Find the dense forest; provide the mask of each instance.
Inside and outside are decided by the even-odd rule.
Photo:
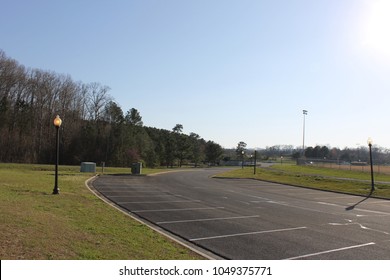
[[[55,130],[53,122],[56,115],[60,115],[62,122],[60,129],[60,164],[78,164],[83,161],[104,162],[108,165],[115,166],[129,166],[134,162],[143,162],[146,167],[192,164],[196,166],[203,163],[214,164],[222,157],[223,149],[219,144],[205,140],[195,133],[188,135],[182,133],[184,127],[180,124],[176,124],[171,131],[143,126],[141,114],[137,109],[131,108],[125,113],[109,94],[110,88],[99,83],[86,83],[75,81],[68,75],[59,74],[54,72],[27,68],[8,56],[0,49],[0,162],[47,163],[53,163],[55,154]]]

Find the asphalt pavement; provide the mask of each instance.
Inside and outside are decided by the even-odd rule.
[[[206,169],[190,169],[186,171],[164,173],[152,176],[110,175],[99,176],[93,183],[93,187],[104,196],[122,208],[164,230],[173,234],[190,243],[205,249],[225,259],[263,259],[270,260],[295,259],[353,260],[390,259],[390,200],[386,200],[335,193],[247,179],[216,179],[211,176],[221,172],[217,167]]]

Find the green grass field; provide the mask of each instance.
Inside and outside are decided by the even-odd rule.
[[[257,174],[254,176],[252,167],[247,167],[220,174],[217,177],[234,178],[249,178],[287,184],[298,186],[314,188],[332,191],[335,191],[361,195],[369,195],[371,188],[371,178],[369,173],[355,170],[341,170],[330,168],[311,166],[301,166],[286,164],[280,164],[265,168],[257,168]],[[375,185],[376,189],[373,194],[373,196],[386,198],[390,198],[390,175],[380,174],[375,174],[374,178],[377,183]]]
[[[90,260],[101,259],[202,259],[198,255],[150,229],[106,204],[90,192],[85,185],[85,181],[95,174],[79,173],[79,167],[59,166],[59,181],[60,195],[52,195],[54,183],[54,167],[42,165],[8,164],[0,164],[0,219],[1,223],[0,238],[0,259],[86,259]],[[130,169],[116,168],[106,168],[104,173],[129,173]],[[143,173],[159,172],[159,169],[152,170],[144,168]]]

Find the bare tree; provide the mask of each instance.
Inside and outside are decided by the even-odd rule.
[[[104,112],[104,109],[106,105],[110,100],[111,102],[111,98],[108,94],[108,93],[110,89],[108,86],[102,86],[101,84],[97,83],[90,83],[88,89],[88,105],[89,119],[95,121],[101,120],[102,117]]]

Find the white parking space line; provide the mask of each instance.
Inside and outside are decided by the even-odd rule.
[[[215,236],[199,238],[194,238],[188,240],[192,241],[197,241],[206,240],[223,238],[234,237],[250,235],[255,235],[260,234],[271,233],[289,231],[306,229],[308,227],[297,227],[295,228],[288,228],[282,229],[270,230],[254,232],[242,233],[226,235]]]
[[[137,190],[148,189],[150,190],[151,188],[156,189],[153,187],[141,187],[125,186],[107,186],[105,187],[97,187],[99,190],[104,191],[108,191],[113,189],[124,190]]]
[[[226,207],[206,207],[202,208],[185,208],[167,209],[161,209],[143,210],[133,210],[130,212],[138,213],[155,212],[162,212],[179,211],[188,211],[205,210],[210,210],[223,209]]]
[[[320,201],[316,203],[320,204],[325,205],[331,206],[342,207],[344,207],[333,203],[323,202]]]
[[[144,201],[130,202],[117,202],[120,204],[149,204],[166,203],[183,203],[196,202],[200,202],[200,200],[177,200],[175,201],[148,201],[142,202]]]
[[[305,191],[302,189],[291,189],[287,190],[283,188],[279,188],[277,189],[273,189],[269,190],[268,194],[276,194],[280,193],[287,194],[294,194],[292,195],[300,194],[304,195],[313,193],[309,191]]]
[[[390,215],[390,213],[388,212],[375,211],[371,210],[361,209],[353,209],[356,211],[366,212],[369,213],[382,215],[386,216]]]
[[[315,200],[326,200],[330,199],[328,200],[335,199],[348,199],[353,200],[357,198],[350,195],[345,195],[343,196],[333,196],[317,197],[312,198]]]
[[[217,218],[199,219],[188,220],[184,220],[170,221],[157,222],[157,224],[166,224],[181,223],[194,222],[213,221],[224,220],[243,219],[256,218],[260,217],[259,215],[255,215],[253,216],[237,216],[233,217]]]
[[[162,193],[161,191],[155,190],[142,191],[134,190],[114,190],[110,189],[112,190],[103,191],[99,190],[99,192],[106,194],[107,193],[113,193],[111,192],[120,193]]]
[[[173,196],[177,197],[175,195],[167,194],[163,195],[151,195],[137,196],[123,195],[107,196],[109,198],[145,198],[158,197]]]
[[[378,215],[383,216],[389,216],[390,214],[389,212],[385,212],[369,210],[365,209],[354,208],[353,211],[359,211],[369,213],[371,213],[366,215],[353,213],[358,217],[369,216],[374,216]],[[335,215],[339,215],[342,213],[335,213],[323,210],[317,210],[313,208],[309,208],[297,206],[289,204],[280,203],[278,204],[284,206],[289,207],[296,208],[313,212],[327,213],[328,214]],[[339,208],[346,209],[346,207],[342,205],[339,205],[331,203],[321,202],[317,202],[317,203],[322,205],[333,206]],[[344,212],[344,214],[349,212],[351,211],[346,211],[348,212]]]
[[[277,205],[293,208],[295,208],[308,211],[311,212],[315,212],[323,214],[340,215],[340,213],[337,213],[327,212],[323,210],[311,208],[304,207],[292,205],[291,204],[279,203],[275,203],[274,201],[274,204],[279,204]],[[257,208],[264,208],[262,207],[254,207]],[[267,202],[268,204],[268,201],[264,201]]]
[[[271,199],[269,198],[263,197],[252,195],[241,194],[244,196],[245,196],[258,199],[265,200],[267,201]]]
[[[369,243],[361,244],[353,246],[346,247],[330,250],[320,252],[309,254],[298,256],[286,259],[287,260],[294,260],[299,259],[316,256],[324,254],[326,254],[341,251],[353,249],[368,246],[374,245],[377,243],[371,242]]]
[[[386,212],[378,211],[371,210],[358,208],[354,208],[353,211],[357,211],[369,213],[374,214],[386,215],[390,215],[390,212]],[[346,207],[342,205],[339,205],[331,203],[321,202],[316,202],[319,204],[325,205],[338,207],[339,208],[343,208],[345,209]],[[361,216],[360,214],[359,216]]]
[[[390,200],[385,200],[387,201],[368,201],[364,203],[366,204],[389,204],[390,202]],[[383,205],[386,206],[390,206],[388,205]]]

